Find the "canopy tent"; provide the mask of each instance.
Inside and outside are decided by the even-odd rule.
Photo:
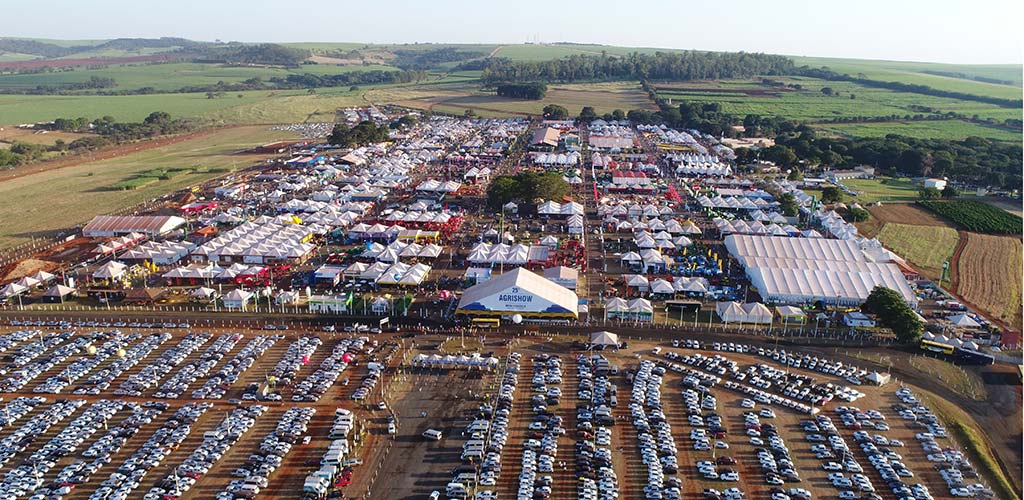
[[[786,323],[791,322],[803,323],[806,319],[806,314],[800,308],[793,306],[777,306],[775,309],[777,313]]]
[[[63,300],[63,298],[74,293],[76,289],[59,284],[55,284],[48,289],[44,294],[44,297],[55,299]]]
[[[248,303],[255,295],[253,292],[238,289],[233,290],[223,297],[223,303],[225,308],[244,309]]]
[[[191,291],[190,294],[193,297],[201,299],[209,299],[215,296],[218,292],[214,289],[205,287],[200,287]]]
[[[610,346],[619,346],[619,339],[618,335],[607,331],[599,331],[590,334],[589,343],[593,345]]]
[[[961,313],[947,318],[953,325],[959,328],[971,329],[972,328],[979,328],[981,325],[965,313]]]
[[[605,305],[605,315],[606,319],[615,319],[633,321],[651,321],[653,318],[653,307],[650,301],[642,298],[638,298],[627,301],[621,298],[613,297],[606,300]]]
[[[655,281],[650,282],[650,293],[655,294],[672,295],[675,293],[675,289],[671,283],[664,279],[658,279],[653,280]]]
[[[32,288],[40,284],[42,282],[39,280],[37,280],[31,277],[26,276],[21,278],[14,283],[16,283],[27,288]]]
[[[56,275],[41,270],[34,273],[31,277],[41,283],[45,283],[50,281],[56,278]]]
[[[738,302],[730,301],[725,302],[718,302],[716,305],[716,312],[723,322],[728,323],[740,323],[771,324],[772,320],[772,313],[764,304],[758,303],[750,303],[742,304]]]
[[[97,279],[116,279],[123,275],[128,266],[116,261],[110,261],[100,267],[93,272],[93,277]]]
[[[9,284],[0,289],[0,296],[7,298],[19,295],[27,292],[30,288],[14,283],[9,283]]]
[[[877,371],[869,374],[865,377],[868,382],[872,384],[880,386],[888,383],[891,379],[891,375],[888,373],[882,373]]]

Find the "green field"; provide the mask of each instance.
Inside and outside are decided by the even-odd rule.
[[[795,64],[816,67],[827,67],[836,72],[855,76],[862,75],[872,80],[905,82],[903,83],[925,85],[938,89],[1011,99],[1021,98],[1022,66],[1018,64],[994,65],[961,65],[933,63],[802,57],[793,57]],[[925,70],[946,73],[961,73],[971,78],[978,77],[1009,81],[1013,85],[1003,85],[967,79],[925,73]]]
[[[258,126],[223,129],[200,138],[115,158],[87,163],[6,180],[0,184],[0,198],[6,201],[0,205],[0,248],[14,246],[37,236],[85,222],[98,214],[106,213],[198,183],[222,173],[208,171],[213,168],[220,171],[246,167],[258,161],[261,157],[232,155],[235,151],[259,144],[291,137],[286,133]],[[151,179],[132,190],[112,191],[115,186],[141,178]],[[150,176],[159,175],[160,169],[187,169],[164,180]]]
[[[520,100],[500,97],[490,93],[480,92],[476,86],[471,84],[452,84],[412,87],[384,87],[367,92],[365,97],[373,103],[392,103],[415,108],[461,115],[468,109],[483,117],[519,116],[528,115],[539,116],[546,104],[558,104],[564,106],[574,115],[578,114],[584,106],[592,106],[599,115],[616,109],[627,110],[641,108],[654,109],[652,104],[637,83],[625,82],[615,83],[567,84],[550,86],[545,98],[541,100]]]
[[[1020,142],[1022,133],[1006,129],[958,120],[943,120],[936,121],[842,124],[819,125],[818,128],[844,136],[857,137],[883,137],[889,134],[897,134],[909,137],[924,139],[942,139],[959,140],[970,136],[974,136],[1003,141]]]
[[[882,228],[877,237],[885,246],[917,267],[931,277],[940,277],[943,263],[951,258],[959,241],[958,231],[950,227],[911,225],[907,224],[887,223]]]
[[[120,121],[140,121],[153,111],[166,110],[175,117],[194,117],[236,107],[249,107],[261,104],[265,101],[297,95],[306,95],[305,91],[252,91],[229,94],[226,98],[208,99],[205,93],[158,94],[119,96],[0,95],[0,120],[6,124],[28,123],[52,120],[59,117],[97,117],[109,115]]]
[[[128,90],[149,87],[162,91],[176,90],[188,86],[199,86],[214,85],[219,82],[236,83],[255,77],[266,80],[273,77],[285,77],[291,74],[305,74],[330,75],[356,71],[383,70],[395,70],[395,67],[379,65],[357,65],[347,66],[325,65],[304,65],[294,69],[262,67],[241,67],[194,63],[168,63],[164,64],[121,64],[99,69],[79,69],[29,74],[0,74],[0,89],[10,89],[33,88],[39,85],[52,85],[56,86],[87,82],[92,76],[112,78],[118,83],[114,90]]]
[[[914,201],[918,199],[919,188],[914,182],[908,179],[877,178],[875,179],[853,179],[841,181],[843,185],[858,193],[855,201],[864,204],[879,201],[887,202],[898,201]]]
[[[351,91],[348,87],[318,89],[314,95],[305,90],[259,91],[231,92],[219,98],[209,99],[205,93],[179,93],[115,96],[4,95],[0,93],[0,124],[5,125],[49,121],[59,117],[97,117],[109,115],[120,121],[140,121],[153,111],[168,111],[174,117],[196,118],[207,123],[218,125],[256,124],[333,120],[336,109],[369,104],[362,98],[365,92],[378,88],[415,87],[429,90],[451,82],[463,85],[476,77],[463,75],[452,77],[421,84],[367,85]]]
[[[890,133],[904,134],[912,137],[960,139],[973,135],[999,140],[1021,141],[1021,132],[955,120],[936,122],[878,123],[827,123],[828,120],[845,117],[883,117],[928,114],[912,108],[916,106],[926,106],[942,112],[952,111],[966,116],[1002,120],[1020,117],[1020,111],[984,103],[865,87],[851,82],[835,82],[803,77],[773,77],[778,81],[802,86],[801,90],[787,89],[764,85],[758,80],[729,80],[710,82],[666,82],[657,84],[659,97],[696,102],[715,102],[720,104],[724,112],[735,115],[783,116],[795,120],[818,124],[821,128],[848,135],[863,136],[883,136]],[[825,87],[831,88],[839,96],[826,96],[820,91]]]

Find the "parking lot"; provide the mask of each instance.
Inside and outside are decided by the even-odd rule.
[[[85,331],[3,329],[0,344],[6,346],[0,374],[0,498],[126,498],[294,498],[318,472],[331,471],[321,494],[361,498],[427,498],[432,492],[478,498],[773,498],[926,498],[985,497],[976,469],[949,438],[941,421],[919,400],[913,387],[856,385],[859,368],[772,347],[699,343],[694,339],[674,343],[634,342],[622,350],[585,350],[582,345],[540,337],[485,339],[464,356],[439,350],[444,337],[401,338],[389,333],[367,336],[286,331],[198,331],[127,328]],[[413,359],[448,356],[451,365],[414,366]],[[341,435],[338,408],[350,412]],[[423,437],[428,428],[441,432],[438,441]],[[496,365],[465,361],[495,357]]]

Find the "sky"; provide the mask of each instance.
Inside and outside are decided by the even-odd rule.
[[[491,1],[439,0],[354,2],[347,0],[292,0],[287,2],[255,0],[51,0],[41,4],[36,0],[0,0],[0,10],[7,21],[0,36],[70,39],[177,36],[192,39],[254,42],[473,43],[574,42],[639,47],[760,52],[790,55],[977,64],[1024,63],[1021,22],[1024,18],[1024,2],[1017,0],[866,0],[841,2],[826,0],[735,0],[727,2],[706,0],[603,0]]]

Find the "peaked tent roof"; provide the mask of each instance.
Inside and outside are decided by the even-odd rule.
[[[607,331],[600,331],[591,333],[589,343],[596,345],[619,345],[619,339],[618,335]]]
[[[521,314],[525,316],[560,317],[569,317],[576,318],[578,314],[578,298],[577,294],[553,282],[523,268],[518,268],[474,286],[466,290],[459,302],[456,313],[463,314],[495,316],[509,314]]]
[[[70,287],[65,286],[60,284],[55,284],[47,290],[44,294],[44,296],[49,297],[62,297],[74,293],[75,289]]]
[[[958,327],[965,328],[977,328],[981,325],[966,314],[962,314],[951,316],[947,318],[949,321]]]

